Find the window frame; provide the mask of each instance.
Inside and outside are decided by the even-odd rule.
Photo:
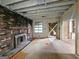
[[[43,23],[41,22],[35,22],[34,28],[34,32],[37,33],[43,33]]]

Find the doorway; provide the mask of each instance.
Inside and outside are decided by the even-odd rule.
[[[55,22],[53,23],[48,23],[49,27],[50,36],[56,36],[56,39],[60,39],[60,27],[59,22]]]

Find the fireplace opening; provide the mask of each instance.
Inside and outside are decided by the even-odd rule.
[[[25,35],[21,36],[20,35],[17,39],[17,43],[19,44],[23,42],[26,38],[25,39]]]
[[[23,37],[20,37],[20,42],[23,42]]]
[[[17,43],[18,45],[24,41],[24,36],[21,36],[17,38]]]
[[[19,35],[15,35],[14,44],[15,49],[17,47],[23,42],[27,39],[26,36],[26,34],[17,34]]]

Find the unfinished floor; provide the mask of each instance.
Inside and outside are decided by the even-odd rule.
[[[75,49],[74,44],[63,41],[59,40],[54,39],[56,40],[51,39],[50,41],[50,38],[44,38],[46,39],[41,39],[35,40],[30,44],[26,47],[19,53],[13,58],[16,59],[79,59],[79,58],[75,57],[74,53],[75,55],[75,51],[74,47]]]

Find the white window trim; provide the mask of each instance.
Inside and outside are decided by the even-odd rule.
[[[43,33],[43,23],[42,22],[35,22],[35,25],[34,25],[34,31],[35,33]],[[40,25],[39,23],[41,23],[42,26],[41,27],[39,27]],[[37,28],[37,31],[35,31],[36,29]],[[38,24],[36,25],[36,23]],[[40,29],[41,31],[39,31]],[[37,27],[36,27],[37,26]]]

